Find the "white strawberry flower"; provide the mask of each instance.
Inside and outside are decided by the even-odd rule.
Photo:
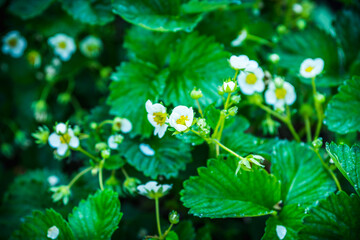
[[[256,69],[258,67],[258,63],[254,60],[250,60],[246,55],[242,55],[238,56],[232,55],[229,61],[232,68],[236,70],[240,70],[249,71]]]
[[[270,82],[269,86],[265,93],[265,100],[267,104],[272,105],[276,108],[283,108],[285,104],[287,105],[291,105],[295,102],[296,98],[296,95],[294,87],[289,83],[287,82],[283,82],[283,84],[279,86],[276,86],[274,82]]]
[[[79,46],[81,53],[87,57],[91,58],[95,58],[99,56],[102,50],[103,46],[101,39],[91,35],[89,35],[81,41]]]
[[[313,78],[320,74],[323,70],[324,66],[324,60],[320,58],[313,59],[309,58],[307,59],[306,59],[301,63],[300,70],[300,75],[305,78]]]
[[[241,72],[238,77],[237,80],[238,80],[238,84],[242,93],[246,95],[252,95],[256,92],[260,93],[264,91],[265,85],[263,80],[264,76],[264,72],[260,66],[252,71],[245,72]]]
[[[56,151],[59,156],[65,156],[69,149],[69,147],[74,148],[75,148],[79,147],[80,143],[79,138],[75,136],[73,129],[72,129],[65,124],[63,123],[59,123],[56,127],[56,132],[53,133],[49,135],[48,141],[50,146],[57,149]]]
[[[168,123],[169,120],[167,116],[166,108],[161,104],[157,103],[153,104],[150,100],[148,100],[145,105],[147,113],[148,113],[147,116],[148,120],[153,127],[155,127],[154,134],[159,136],[159,139],[163,137],[168,127],[167,123]]]
[[[57,239],[57,237],[58,237],[60,233],[59,229],[55,226],[52,226],[52,227],[48,229],[47,233],[47,237],[51,239]]]
[[[27,46],[27,42],[25,38],[17,31],[11,31],[5,35],[2,40],[3,40],[2,52],[5,54],[9,54],[11,56],[15,58],[18,58],[22,56]]]
[[[189,108],[185,106],[180,105],[180,106],[175,107],[172,112],[169,120],[170,126],[174,127],[178,132],[183,132],[187,130],[192,126],[194,114],[192,107]]]
[[[76,46],[73,38],[72,38],[67,35],[62,33],[59,33],[49,38],[48,41],[49,45],[54,48],[54,51],[56,55],[60,57],[60,59],[64,61],[68,61],[76,50]]]
[[[159,184],[158,182],[154,181],[150,181],[145,184],[137,186],[137,191],[138,189],[139,194],[146,196],[151,199],[158,198],[159,198],[167,194],[172,187],[172,185],[166,184]]]
[[[234,47],[241,46],[243,42],[244,42],[247,37],[247,33],[246,29],[243,29],[237,37],[238,38],[234,39],[231,43],[231,46]]]
[[[125,118],[115,117],[113,123],[113,130],[116,131],[120,131],[124,133],[129,133],[132,129],[132,124],[129,120]]]
[[[229,82],[224,82],[222,88],[223,88],[223,92],[227,93],[231,93],[235,91],[236,89],[236,83],[232,81],[227,81]]]

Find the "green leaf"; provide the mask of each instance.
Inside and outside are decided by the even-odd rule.
[[[288,240],[299,239],[298,233],[303,227],[302,219],[305,217],[305,210],[296,204],[292,204],[284,207],[277,216],[271,216],[266,222],[265,234],[261,239],[283,239]],[[285,234],[284,238],[282,238],[282,234]]]
[[[126,161],[123,157],[118,154],[114,155],[112,155],[105,161],[104,168],[105,168],[109,170],[115,170],[120,168],[125,165]]]
[[[95,195],[90,195],[86,201],[82,200],[79,204],[79,206],[74,208],[72,213],[68,217],[71,229],[72,229],[77,239],[110,239],[112,234],[118,227],[122,214],[120,211],[120,202],[116,193],[108,189],[102,190],[104,191],[99,190]]]
[[[9,11],[21,18],[23,19],[27,19],[32,18],[40,14],[48,8],[53,2],[53,0],[39,0],[31,1],[31,4],[29,4],[29,1],[23,0],[12,0],[10,3],[9,7]]]
[[[310,214],[304,220],[304,225],[305,227],[300,233],[303,239],[330,240],[346,239],[347,240],[355,240],[359,238],[360,234],[360,217],[359,219],[360,211],[360,202],[358,196],[354,195],[348,196],[345,192],[339,191],[336,195],[332,194],[325,200],[321,200],[318,205],[310,210]]]
[[[328,104],[325,114],[325,124],[328,126],[329,130],[342,134],[346,134],[352,132],[360,131],[360,77],[353,77],[352,79],[348,80],[339,88],[339,92],[332,98]]]
[[[323,198],[327,195],[335,190],[335,185],[330,176],[323,167],[320,160],[308,145],[292,142],[284,141],[277,144],[274,149],[272,159],[271,171],[281,182],[281,199],[285,205],[294,204],[299,204],[304,207],[309,206],[319,199]]]
[[[225,159],[209,159],[207,168],[203,167],[198,168],[198,172],[199,176],[191,178],[184,182],[184,188],[181,192],[181,200],[184,204],[184,206],[190,208],[190,213],[200,217],[220,218],[237,217],[249,217],[274,214],[273,206],[280,201],[280,184],[274,175],[268,174],[264,169],[256,169],[250,172],[244,171],[235,176],[238,161],[232,158]]]
[[[174,0],[170,1],[166,0],[115,0],[113,4],[113,12],[119,15],[127,21],[147,29],[164,32],[170,31],[174,32],[179,31],[184,31],[191,32],[197,24],[202,18],[203,14],[183,14],[181,11],[181,0]]]
[[[330,144],[326,143],[326,149],[332,159],[337,167],[343,175],[351,184],[359,195],[360,197],[360,145],[354,145],[350,148],[347,144],[342,144],[338,145],[333,142]]]
[[[345,64],[347,65],[348,69],[355,60],[356,60],[359,55],[360,49],[360,16],[358,12],[354,11],[347,10],[340,12],[334,22],[334,26],[337,34],[337,38],[339,39],[340,43],[345,55]]]
[[[12,239],[30,239],[45,240],[50,239],[47,237],[49,229],[55,226],[59,231],[59,236],[55,239],[62,240],[71,240],[75,238],[68,224],[59,213],[52,209],[47,209],[44,213],[39,211],[33,211],[32,216],[26,217],[25,222],[21,225],[20,229],[13,234]]]
[[[104,25],[116,19],[112,12],[112,0],[99,0],[95,1],[81,0],[71,1],[73,0],[62,0],[63,8],[75,19],[81,22],[86,23],[92,25]]]
[[[225,8],[230,4],[241,4],[242,1],[238,0],[191,0],[187,3],[186,3],[181,6],[182,12],[187,13],[198,13],[207,12],[215,10],[219,8]]]
[[[176,105],[193,105],[194,101],[190,96],[191,90],[196,87],[202,90],[204,97],[198,100],[203,104],[209,104],[219,100],[219,97],[217,87],[222,84],[222,79],[231,76],[234,71],[230,68],[227,60],[230,56],[229,52],[224,51],[223,46],[215,42],[213,38],[201,36],[197,32],[183,36],[170,53],[169,67],[170,73],[167,79],[163,96],[165,100]]]
[[[159,95],[162,93],[165,86],[165,81],[169,71],[164,70],[160,72],[155,68],[143,63],[137,62],[123,62],[117,70],[111,77],[113,81],[110,86],[110,95],[107,102],[111,105],[111,113],[115,115],[127,118],[132,122],[133,126],[132,135],[141,134],[146,137],[150,136],[154,129],[148,121],[145,106],[146,101],[149,99],[156,103]]]
[[[166,239],[167,240],[179,240],[179,238],[177,234],[175,233],[177,232],[171,231],[167,234]]]
[[[126,139],[124,141],[120,146],[120,151],[122,151],[128,163],[133,166],[138,170],[144,173],[144,175],[156,179],[160,175],[164,176],[168,179],[172,177],[176,177],[181,170],[185,170],[186,164],[191,161],[191,157],[189,145],[173,137],[166,136],[160,139],[156,135],[150,139],[142,141],[138,139],[134,140]],[[144,155],[147,153],[142,151],[144,145],[154,150],[154,155]]]
[[[338,54],[338,47],[335,39],[324,31],[313,27],[310,27],[303,31],[297,32],[292,32],[284,36],[279,42],[279,46],[276,50],[280,56],[280,60],[279,65],[282,67],[289,68],[293,73],[298,74],[302,62],[307,58],[321,58],[325,61],[324,70],[324,75],[316,78],[317,86],[335,86],[341,84],[343,81],[343,77],[339,76],[339,72],[340,66]],[[305,83],[311,84],[311,79],[307,79],[300,77],[300,80]]]
[[[175,227],[174,231],[178,234],[179,238],[179,239],[194,240],[196,236],[195,229],[191,221],[190,220],[186,220],[184,221],[180,221],[180,223]]]

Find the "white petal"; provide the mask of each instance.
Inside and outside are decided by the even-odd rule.
[[[127,133],[131,131],[132,129],[132,124],[128,119],[124,118],[123,118],[121,122],[121,130],[123,133]]]
[[[146,188],[145,190],[145,185],[139,185],[138,187],[137,185],[137,189],[139,193],[139,194],[144,195],[148,194],[147,193]]]
[[[314,70],[316,74],[317,75],[321,73],[323,71],[324,67],[324,60],[320,58],[316,58],[314,61],[315,65],[315,69]]]
[[[265,102],[270,105],[274,105],[275,104],[277,100],[274,90],[270,89],[268,89],[265,93]]]
[[[155,123],[154,116],[153,114],[152,114],[148,114],[147,116],[148,120],[152,126],[157,127],[158,125],[156,121]]]
[[[74,148],[78,148],[80,143],[79,138],[75,136],[71,137],[71,138],[69,143],[70,147]]]
[[[152,105],[153,105],[151,101],[149,100],[148,99],[145,105],[146,110],[148,113],[152,113]]]
[[[108,142],[107,140],[109,148],[113,149],[117,149],[118,147],[118,143],[115,142],[115,137],[116,136],[112,135],[108,138]]]
[[[59,178],[57,176],[53,175],[52,175],[48,177],[47,180],[50,186],[54,186],[59,182]]]
[[[172,185],[164,184],[162,185],[161,185],[163,193],[164,192],[165,192],[171,189],[172,187]]]
[[[60,145],[57,149],[57,151],[58,155],[63,156],[65,155],[68,149],[68,145],[66,144],[60,144]]]
[[[276,231],[277,235],[278,236],[280,240],[284,239],[287,233],[287,231],[286,227],[285,227],[281,225],[277,225],[276,227]]]
[[[247,65],[245,69],[245,71],[254,71],[257,67],[258,69],[258,63],[254,60],[250,60]]]
[[[52,226],[52,227],[48,229],[47,233],[47,237],[51,239],[55,239],[59,236],[60,232],[58,228],[56,226]]]
[[[154,136],[155,136],[159,133],[160,127],[161,126],[156,126],[154,130]]]
[[[183,132],[183,131],[187,130],[188,127],[184,125],[179,124],[175,124],[173,127],[179,132]]]
[[[147,191],[152,191],[157,192],[160,187],[161,186],[157,183],[159,182],[154,181],[150,181],[146,183],[145,186],[144,186]]]
[[[140,151],[145,155],[148,156],[154,156],[155,154],[155,150],[150,147],[150,145],[143,143],[142,142],[139,146]]]
[[[48,139],[49,145],[54,148],[55,148],[59,147],[61,143],[60,138],[60,136],[55,133],[54,133],[50,134],[50,135]]]
[[[258,79],[256,83],[253,85],[253,89],[257,92],[259,92],[259,93],[264,91],[265,87],[264,81],[260,79]]]
[[[165,124],[159,128],[158,137],[161,138],[163,137],[167,129],[168,125]]]
[[[62,123],[60,123],[56,125],[56,132],[61,134],[65,134],[67,130],[67,128],[66,124]]]

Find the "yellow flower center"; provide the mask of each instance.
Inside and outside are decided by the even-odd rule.
[[[86,47],[89,52],[93,52],[98,50],[98,46],[94,44],[90,44],[86,46]]]
[[[70,142],[71,138],[71,136],[67,133],[66,133],[61,136],[60,137],[60,142],[63,144],[68,144]]]
[[[305,69],[306,72],[310,72],[315,68],[313,66],[309,66]]]
[[[182,125],[186,126],[186,123],[184,122],[189,121],[188,116],[186,116],[182,115],[179,119],[176,120],[176,123]]]
[[[276,98],[279,99],[284,99],[286,95],[287,91],[283,88],[277,88],[275,91]]]
[[[153,112],[154,119],[153,117],[154,121],[158,124],[157,125],[163,126],[161,125],[165,124],[167,114],[165,113],[160,112],[156,112],[154,114]]]
[[[246,78],[245,80],[247,84],[251,84],[252,85],[256,83],[257,79],[256,75],[253,73],[249,73],[246,77]]]
[[[66,42],[62,41],[58,43],[58,47],[62,49],[65,49],[66,47]]]
[[[12,38],[8,40],[8,45],[12,47],[15,47],[16,46],[18,42],[17,38]]]

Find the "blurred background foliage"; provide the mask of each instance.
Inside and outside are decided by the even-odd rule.
[[[126,168],[130,175],[138,178],[144,182],[149,177],[170,182],[175,185],[169,195],[161,200],[162,208],[162,218],[166,219],[168,211],[175,209],[180,212],[181,222],[175,229],[181,239],[260,239],[264,232],[266,217],[235,219],[205,219],[192,216],[179,200],[183,181],[196,174],[197,167],[206,165],[209,150],[205,144],[187,144],[191,139],[163,138],[161,145],[158,139],[151,136],[152,128],[147,121],[144,106],[147,99],[163,101],[167,105],[194,104],[189,94],[194,86],[201,88],[205,96],[201,102],[208,104],[218,101],[217,88],[226,77],[234,75],[226,60],[232,54],[244,54],[258,61],[262,67],[274,74],[282,75],[295,86],[298,96],[297,109],[309,99],[310,86],[296,75],[302,60],[309,57],[322,57],[325,61],[325,73],[318,84],[328,98],[337,92],[337,87],[353,75],[360,75],[360,27],[359,4],[356,0],[301,1],[293,0],[246,0],[242,1],[230,0],[209,1],[181,0],[168,1],[152,0],[118,0],[80,1],[62,0],[9,1],[1,0],[0,4],[1,36],[12,30],[18,30],[27,40],[28,46],[22,58],[14,58],[0,53],[0,113],[0,183],[0,239],[7,239],[31,211],[37,209],[53,208],[65,216],[84,198],[97,190],[97,180],[90,175],[85,176],[74,188],[72,199],[67,206],[52,202],[47,178],[55,174],[64,184],[83,166],[87,159],[77,153],[62,161],[55,160],[51,148],[37,146],[30,136],[41,123],[51,128],[55,122],[70,120],[71,124],[77,124],[87,131],[91,122],[112,118],[116,115],[128,118],[133,124],[133,130],[119,150],[118,156],[128,158]],[[252,122],[241,120],[235,135],[225,135],[223,141],[240,153],[262,152],[267,154],[277,139],[267,139],[268,135],[263,129],[262,121],[266,114],[241,102],[239,113]],[[117,190],[121,197],[121,207],[124,214],[113,239],[141,239],[144,235],[155,232],[153,203],[144,198],[130,196],[124,193],[120,184]],[[60,63],[55,78],[48,80],[46,67],[57,65],[53,52],[47,43],[47,39],[57,33],[65,33],[74,38],[76,43],[89,35],[97,36],[103,43],[103,51],[97,59],[86,58],[78,49],[69,61]],[[332,133],[325,129],[322,133],[325,141],[336,140],[350,145],[357,142],[357,132],[344,134]],[[162,153],[150,159],[141,157],[137,147],[140,142],[148,143],[157,151]],[[39,51],[43,62],[38,69],[30,65],[25,55],[31,50]],[[240,46],[234,46],[233,42],[243,30],[247,30],[247,37]],[[276,52],[281,58],[279,64],[272,64],[268,56]],[[289,137],[286,127],[280,127],[278,137],[282,139]],[[84,143],[91,148],[98,141],[94,138]],[[302,124],[302,119],[294,118],[295,126],[299,128]],[[293,8],[296,3],[302,7],[301,12]],[[153,167],[142,165],[145,160]],[[119,172],[118,177],[122,182],[124,178]],[[235,137],[241,142],[231,141]]]

